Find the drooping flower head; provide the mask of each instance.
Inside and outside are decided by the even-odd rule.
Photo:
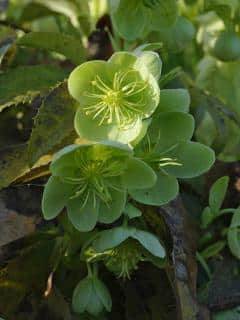
[[[84,145],[72,145],[65,148],[58,153],[52,162],[50,168],[52,174],[45,188],[42,203],[43,212],[46,219],[53,219],[66,205],[69,218],[75,227],[81,231],[88,231],[94,228],[97,221],[105,223],[110,223],[119,218],[125,206],[126,201],[127,189],[132,187],[141,188],[145,186],[152,186],[156,180],[155,174],[151,168],[142,161],[133,157],[132,150],[126,146],[116,143],[104,142],[103,144],[95,143]]]
[[[89,263],[90,263],[102,260],[107,268],[117,276],[126,279],[126,278],[130,279],[131,275],[138,267],[139,262],[144,261],[149,261],[154,257],[162,260],[165,256],[165,250],[155,235],[147,231],[128,226],[121,226],[107,230],[101,231],[96,235],[91,243],[88,242],[89,247],[84,247],[82,254],[86,256]]]
[[[142,125],[142,119],[149,118],[156,108],[159,102],[159,88],[157,82],[161,68],[161,62],[157,54],[149,51],[149,56],[154,58],[157,62],[154,66],[156,70],[152,70],[149,64],[150,59],[146,60],[146,55],[138,57],[133,54],[125,52],[117,52],[107,62],[103,61],[91,61],[84,63],[75,69],[71,74],[68,81],[69,92],[79,103],[79,107],[75,119],[75,127],[80,136],[89,140],[97,141],[102,140],[113,140],[127,143],[135,139],[140,132]]]

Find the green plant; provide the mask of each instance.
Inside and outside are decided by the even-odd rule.
[[[202,228],[204,232],[201,238],[201,242],[204,247],[198,255],[198,259],[203,265],[209,275],[210,273],[204,260],[212,257],[219,254],[226,245],[227,244],[231,252],[236,258],[240,259],[240,217],[240,208],[227,208],[221,209],[226,193],[229,181],[229,177],[225,176],[218,179],[212,186],[209,193],[209,206],[204,209],[201,216]],[[214,238],[214,234],[209,234],[208,230],[214,225],[216,219],[220,218],[227,214],[233,214],[229,227],[222,231],[221,240],[213,242]]]

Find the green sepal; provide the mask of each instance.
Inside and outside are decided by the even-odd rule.
[[[67,209],[68,217],[71,222],[76,229],[82,232],[87,232],[93,229],[96,225],[99,213],[99,201],[94,201],[93,197],[90,195],[88,198],[87,202],[84,204],[81,196],[70,199],[67,204]]]
[[[151,167],[143,161],[139,159],[135,158],[129,158],[127,162],[127,166],[125,172],[123,176],[123,181],[128,189],[142,189],[152,187],[156,182],[157,178],[155,173]]]
[[[115,187],[120,189],[119,190],[115,189],[111,189],[111,199],[112,200],[107,203],[102,202],[100,203],[99,212],[99,216],[98,218],[99,222],[108,224],[113,222],[117,220],[121,215],[125,206],[126,202],[126,191],[121,184],[119,179],[119,185]]]
[[[161,170],[160,170],[156,173],[157,175],[157,181],[153,187],[152,188],[144,189],[133,189],[129,190],[130,196],[135,200],[139,202],[144,204],[149,205],[159,206],[167,203],[172,200],[177,196],[179,189],[178,183],[177,179],[173,176],[169,175],[165,172]]]
[[[145,248],[153,255],[160,258],[164,258],[165,256],[165,250],[159,241],[156,236],[146,231],[140,230],[136,230],[136,231],[133,235],[132,233],[132,238],[136,239],[137,241],[141,243],[141,245]]]
[[[136,229],[132,227],[128,227],[120,226],[122,227],[117,227],[109,230],[105,230],[99,233],[99,234],[93,242],[92,245],[95,251],[98,252],[103,252],[109,249],[116,247],[127,239],[133,234],[135,233]]]
[[[42,207],[43,215],[46,220],[49,220],[55,218],[63,209],[66,205],[69,198],[73,193],[75,187],[72,185],[62,182],[58,177],[52,176],[51,176],[45,186],[42,199]]]
[[[179,178],[190,178],[198,176],[208,171],[213,164],[215,160],[215,155],[213,150],[206,146],[202,144],[195,142],[188,142],[184,143],[180,143],[173,149],[165,155],[171,157],[177,160],[180,165],[174,166],[168,166],[164,169],[170,174],[175,176]]]

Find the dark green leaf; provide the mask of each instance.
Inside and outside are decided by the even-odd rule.
[[[32,32],[25,35],[17,41],[17,44],[21,46],[31,47],[40,49],[44,49],[49,51],[53,51],[62,54],[76,64],[80,64],[84,61],[85,57],[85,50],[81,42],[81,40],[65,34],[54,32]]]
[[[0,74],[0,111],[2,111],[5,107],[22,102],[29,100],[39,93],[45,92],[58,83],[64,80],[67,74],[66,71],[57,67],[49,65],[37,65],[35,66],[20,66],[16,68]]]
[[[77,105],[75,101],[69,96],[65,83],[56,88],[46,97],[38,111],[38,113],[34,121],[34,127],[32,131],[31,136],[28,143],[28,151],[29,161],[31,165],[35,163],[40,157],[52,151],[54,147],[60,144],[64,138],[68,137],[73,131],[73,121]]]

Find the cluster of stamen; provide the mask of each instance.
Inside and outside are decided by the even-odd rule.
[[[130,239],[121,244],[117,247],[107,251],[105,260],[105,264],[107,268],[111,271],[116,274],[117,277],[125,279],[130,279],[131,275],[132,272],[138,268],[138,264],[140,261],[144,261],[145,259],[138,244],[134,240]]]
[[[98,125],[117,123],[120,126],[125,126],[135,122],[137,118],[142,118],[144,111],[143,111],[145,103],[144,92],[148,85],[146,81],[136,79],[128,83],[127,82],[127,77],[131,73],[136,73],[135,69],[122,72],[120,71],[115,73],[112,84],[111,86],[106,83],[97,75],[92,82],[93,90],[86,93],[86,97],[92,98],[94,102],[84,107],[83,110],[87,116],[91,116],[94,119],[98,119]]]
[[[110,159],[105,161],[99,160],[93,160],[89,159],[84,152],[77,154],[77,159],[76,178],[70,177],[65,177],[64,179],[67,183],[76,184],[76,188],[74,194],[71,198],[82,196],[83,200],[82,207],[84,207],[89,199],[89,197],[92,197],[95,208],[99,199],[108,204],[111,200],[111,189],[120,190],[116,183],[113,183],[115,177],[120,176],[123,172],[124,168],[124,164],[118,160]]]

